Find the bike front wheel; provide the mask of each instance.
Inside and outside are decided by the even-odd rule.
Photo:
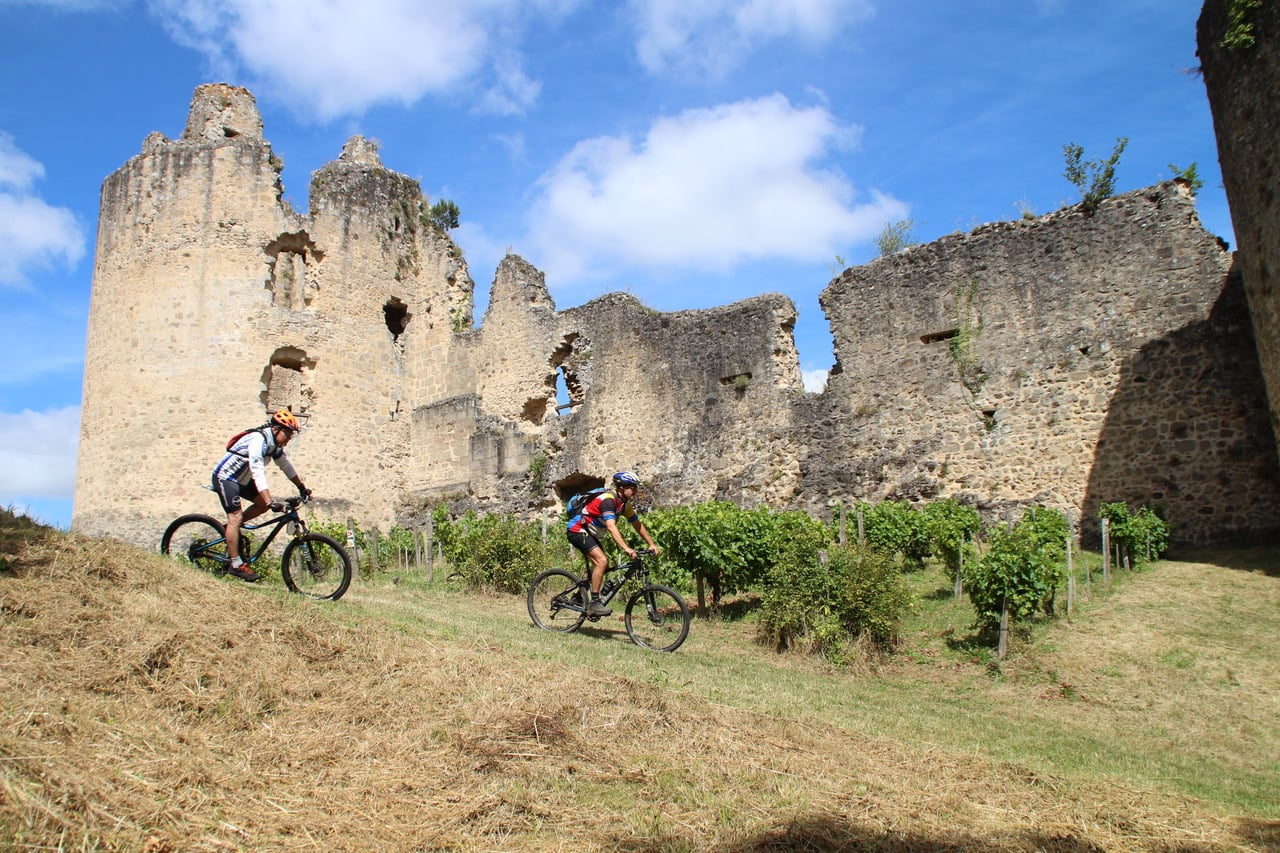
[[[281,568],[282,577],[289,590],[317,599],[337,600],[348,590],[352,576],[351,560],[344,548],[335,540],[323,534],[307,533],[289,542],[282,555]]]
[[[163,534],[160,547],[161,553],[185,559],[198,568],[216,574],[225,573],[229,562],[223,524],[210,516],[198,514],[180,516],[170,524]]]
[[[527,606],[529,615],[535,626],[545,630],[568,633],[577,630],[585,620],[585,608],[581,597],[583,581],[569,571],[561,569],[550,569],[539,574],[530,585],[527,594]]]
[[[687,638],[691,622],[691,615],[687,605],[681,596],[670,588],[659,585],[647,585],[636,592],[628,601],[625,612],[625,629],[634,644],[648,649],[667,652],[675,651]]]

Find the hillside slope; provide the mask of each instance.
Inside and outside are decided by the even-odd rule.
[[[217,580],[129,546],[67,535],[0,512],[0,638],[7,652],[0,673],[0,847],[23,849],[189,851],[266,850],[864,850],[1260,850],[1280,841],[1280,827],[1260,819],[1235,819],[1191,798],[1133,788],[1123,780],[1053,778],[1020,765],[814,724],[801,715],[772,717],[629,676],[586,669],[485,639],[444,639],[405,623],[371,618],[356,607],[324,604]]]

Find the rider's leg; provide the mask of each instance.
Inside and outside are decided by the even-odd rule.
[[[607,568],[607,557],[602,547],[595,547],[586,555],[590,565],[590,573],[591,591],[593,598],[598,598],[601,590],[603,581]]]
[[[237,566],[242,563],[239,550],[240,526],[244,520],[244,510],[238,510],[228,511],[225,532],[225,539],[232,566]]]

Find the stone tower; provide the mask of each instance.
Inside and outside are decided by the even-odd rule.
[[[325,502],[326,514],[344,518],[354,498],[369,521],[389,521],[408,468],[410,427],[405,395],[415,388],[417,365],[405,357],[406,341],[416,339],[419,353],[442,347],[455,323],[469,326],[472,285],[464,262],[451,240],[424,222],[424,200],[417,182],[383,168],[373,144],[357,136],[311,180],[311,215],[299,215],[283,200],[279,161],[265,139],[255,100],[249,91],[220,83],[197,88],[182,139],[148,135],[141,152],[105,181],[102,192],[86,358],[74,525],[83,532],[154,543],[165,519],[186,511],[220,509],[210,493],[201,491],[220,450],[215,439],[263,421],[272,409],[290,407],[303,418],[304,428],[289,454]]]

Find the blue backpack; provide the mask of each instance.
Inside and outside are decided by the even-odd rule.
[[[570,519],[576,518],[588,502],[598,495],[609,490],[604,487],[599,487],[585,492],[576,494],[572,496],[566,505],[566,513]]]

